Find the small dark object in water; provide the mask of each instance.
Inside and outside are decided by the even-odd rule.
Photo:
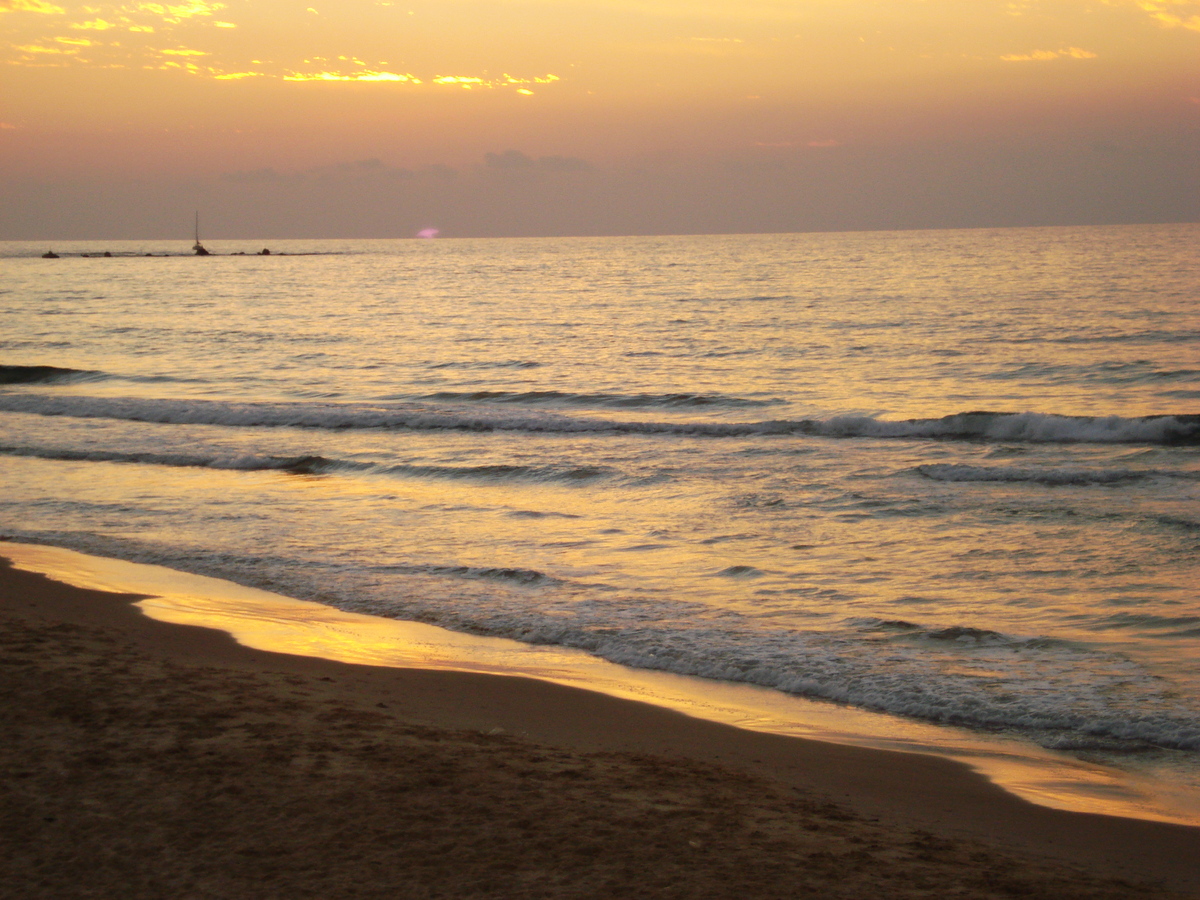
[[[42,258],[49,259],[55,259],[60,258],[58,254],[54,253],[52,250],[48,250],[47,252],[42,255]]]
[[[195,215],[195,242],[192,248],[196,256],[206,256],[210,255],[209,251],[201,244],[199,236],[198,217],[198,210]]]
[[[111,258],[113,254],[109,251],[105,251],[103,255],[107,258]]]
[[[265,248],[257,255],[271,255],[271,251],[267,248]]]

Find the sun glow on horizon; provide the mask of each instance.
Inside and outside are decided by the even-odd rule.
[[[956,163],[925,165],[924,159],[971,157],[984,187],[1019,171],[1024,184],[1075,168],[1102,187],[1073,201],[1086,221],[1099,196],[1136,206],[1156,152],[1178,160],[1183,173],[1200,124],[1200,0],[661,0],[531,0],[514,5],[472,0],[347,0],[308,7],[285,0],[91,0],[0,0],[0,66],[7,82],[0,114],[0,165],[7,178],[219,178],[242,171],[313,172],[354,160],[381,159],[392,171],[482,173],[497,187],[502,175],[537,203],[575,204],[581,198],[534,193],[533,183],[557,179],[601,206],[608,190],[626,191],[639,211],[659,191],[703,190],[734,208],[749,194],[773,204],[797,183],[816,185],[799,207],[839,208],[822,184],[859,184],[851,168],[896,172],[896,189],[926,199],[941,189],[915,186],[955,171]],[[1108,189],[1112,166],[1125,167],[1127,187]],[[433,179],[444,192],[471,194],[459,181]],[[844,205],[848,219],[871,213],[866,203]],[[1072,158],[1057,169],[1039,163],[1048,153]],[[601,174],[619,171],[623,181],[601,188]],[[1163,196],[1187,196],[1191,182],[1186,179]],[[638,211],[639,223],[656,220],[653,212]]]

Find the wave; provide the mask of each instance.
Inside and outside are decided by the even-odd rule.
[[[1020,637],[969,626],[928,627],[894,622],[895,635],[849,637],[844,633],[747,634],[736,628],[673,628],[654,635],[622,632],[618,638],[541,623],[516,630],[485,630],[535,643],[556,643],[583,649],[619,664],[761,686],[793,694],[941,724],[990,731],[1019,731],[1046,747],[1132,752],[1155,748],[1200,751],[1200,722],[1194,710],[1133,664],[1098,649],[1046,637]],[[877,642],[886,641],[887,652],[880,657]]]
[[[739,579],[747,579],[758,578],[766,573],[752,566],[744,565],[732,565],[716,573],[719,577],[725,577]]]
[[[915,466],[916,472],[932,480],[946,482],[980,482],[1031,483],[1054,486],[1119,484],[1158,477],[1170,477],[1188,479],[1200,477],[1191,473],[1160,470],[1141,470],[1122,468],[1089,469],[1074,467],[1049,468],[991,466],[940,463]]]
[[[716,407],[745,408],[780,405],[786,402],[780,399],[752,400],[734,397],[688,393],[641,393],[637,394],[581,393],[557,391],[529,391],[525,392],[491,391],[457,392],[443,391],[415,398],[422,401],[533,405],[549,405],[588,408],[693,408]]]
[[[939,624],[879,619],[847,619],[831,630],[763,629],[761,620],[695,603],[610,592],[598,599],[587,586],[532,568],[444,563],[349,566],[339,561],[209,552],[78,532],[39,532],[8,528],[3,537],[69,546],[84,552],[177,568],[372,615],[425,622],[456,630],[584,650],[618,664],[754,685],[912,718],[987,731],[1018,731],[1049,747],[1137,752],[1156,747],[1200,752],[1200,713],[1193,699],[1177,695],[1169,684],[1126,656],[1100,646],[1039,636],[1010,635],[973,624]],[[528,591],[548,587],[535,606],[528,603]]]
[[[1096,627],[1103,629],[1111,629],[1132,630],[1144,633],[1151,632],[1161,636],[1181,636],[1188,637],[1200,634],[1200,616],[1191,615],[1171,616],[1164,616],[1151,613],[1136,613],[1120,612],[1105,617],[1096,623]]]
[[[581,466],[569,467],[506,465],[500,464],[462,467],[400,464],[381,467],[381,471],[391,475],[448,479],[553,481],[576,482],[590,481],[607,477],[613,474],[615,470],[601,466]]]
[[[1200,521],[1183,517],[1162,514],[1152,516],[1149,518],[1157,524],[1168,528],[1180,530],[1186,532],[1193,532],[1200,531]]]
[[[845,619],[845,624],[868,633],[874,632],[893,635],[906,641],[920,641],[953,644],[962,649],[1005,649],[1013,651],[1028,649],[1069,648],[1073,646],[1070,642],[1054,638],[1017,636],[978,627],[958,625],[948,626],[925,626],[904,620],[890,620],[871,617]]]
[[[1139,360],[1125,363],[1106,362],[1095,365],[1070,365],[1054,363],[1030,362],[982,375],[985,379],[1001,381],[1019,381],[1034,380],[1047,384],[1062,384],[1075,386],[1081,383],[1094,382],[1106,384],[1143,384],[1195,380],[1200,371],[1192,368],[1161,368],[1149,361]]]
[[[0,385],[52,385],[115,380],[147,384],[164,383],[201,383],[205,379],[162,375],[119,375],[102,371],[43,365],[0,365]]]
[[[446,466],[432,465],[388,464],[329,458],[318,455],[279,456],[250,454],[207,453],[176,453],[71,449],[67,448],[0,445],[0,455],[18,456],[63,461],[86,462],[104,462],[245,471],[281,471],[293,474],[318,475],[352,472],[418,478],[488,481],[586,482],[611,476],[616,470],[600,466],[533,466],[511,465]]]
[[[203,468],[250,471],[276,470],[300,474],[322,474],[339,469],[354,467],[354,463],[331,460],[321,456],[309,455],[282,457],[250,454],[236,455],[88,450],[74,450],[67,448],[43,448],[0,445],[0,454],[63,461],[128,463],[190,468]]]
[[[234,427],[284,427],[321,429],[448,430],[485,432],[669,434],[711,437],[744,437],[762,435],[801,435],[837,438],[923,439],[1047,443],[1118,443],[1164,445],[1200,445],[1200,414],[1134,417],[1090,417],[1029,413],[967,412],[944,417],[890,421],[867,416],[856,416],[732,423],[631,421],[597,419],[530,410],[519,411],[476,410],[411,403],[377,404],[324,404],[309,402],[283,403],[12,394],[0,394],[0,411],[81,418],[97,418],[165,424],[212,425]]]
[[[44,365],[0,365],[0,384],[45,384],[66,383],[105,378],[105,373],[95,371]]]
[[[1122,443],[1172,445],[1200,445],[1200,415],[1191,414],[1132,417],[1107,416],[1103,417],[1069,416],[1039,413],[966,412],[935,419],[913,419],[895,423],[879,422],[888,437],[924,437],[1040,443]]]
[[[432,370],[447,369],[519,369],[539,368],[544,364],[534,360],[463,360],[461,361],[428,362],[427,367]]]
[[[482,567],[458,565],[434,565],[388,565],[372,567],[375,572],[439,576],[473,580],[494,581],[528,587],[558,585],[564,583],[559,579],[537,570],[512,567]]]

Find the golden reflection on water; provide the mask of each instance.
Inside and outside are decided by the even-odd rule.
[[[1200,797],[1116,769],[1085,763],[1014,740],[981,736],[789,696],[762,688],[625,668],[577,651],[462,634],[428,625],[360,615],[227,582],[163,568],[94,557],[59,548],[9,543],[1,550],[15,565],[82,588],[153,595],[137,604],[146,614],[161,621],[225,630],[247,647],[361,664],[453,670],[535,678],[662,706],[700,718],[766,732],[876,748],[939,754],[964,762],[1004,788],[1028,800],[1054,808],[1200,825]]]

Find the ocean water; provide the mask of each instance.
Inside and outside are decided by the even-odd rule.
[[[101,242],[55,246],[59,260],[42,260],[43,245],[0,243],[0,535],[210,575],[349,610],[583,650],[624,665],[749,684],[919,720],[1019,738],[1056,750],[1200,779],[1200,225],[839,234],[485,240],[274,242],[208,244],[217,257],[189,257],[188,242]]]

